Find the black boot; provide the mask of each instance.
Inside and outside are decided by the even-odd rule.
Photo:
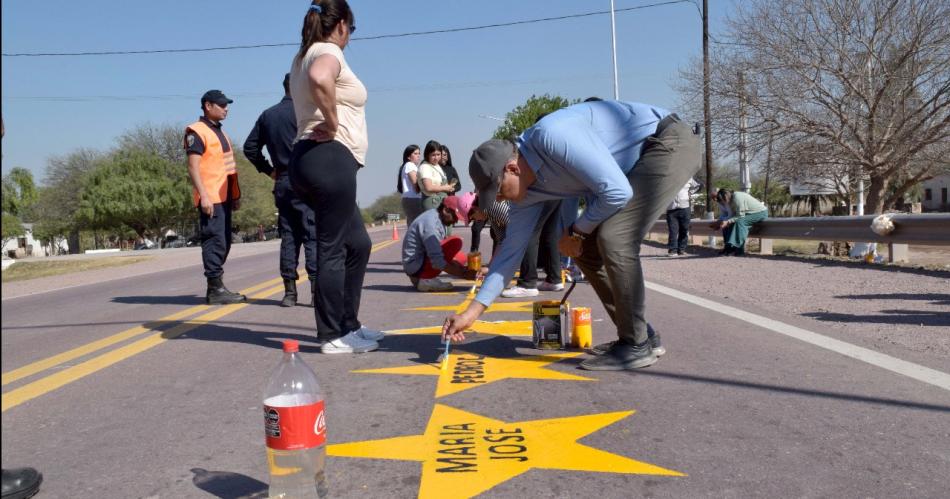
[[[25,499],[34,496],[38,491],[43,478],[41,473],[32,468],[20,468],[16,469],[2,469],[2,499]]]
[[[294,307],[297,302],[297,297],[296,280],[292,279],[284,278],[283,281],[285,290],[285,294],[279,306],[286,307]]]
[[[207,304],[211,305],[218,304],[229,304],[245,302],[246,298],[243,294],[233,293],[226,288],[221,277],[215,278],[208,278],[208,285],[206,297]]]

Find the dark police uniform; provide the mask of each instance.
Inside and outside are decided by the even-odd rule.
[[[221,190],[226,192],[225,197],[214,204],[214,216],[208,217],[198,205],[200,234],[202,245],[202,253],[206,278],[220,278],[223,273],[223,265],[229,253],[232,237],[231,215],[232,211],[232,201],[236,199],[235,194],[238,190],[236,174],[228,174],[226,188]],[[186,131],[185,138],[185,148],[186,154],[203,156],[206,151],[206,145],[200,135],[189,127]],[[216,123],[202,116],[198,122],[207,126],[216,135],[224,155],[233,155],[231,148],[231,142],[222,130],[220,123]],[[212,188],[206,184],[205,189]]]
[[[305,267],[311,281],[316,278],[315,218],[311,209],[297,197],[291,186],[287,170],[297,129],[293,102],[289,96],[285,96],[279,103],[262,112],[244,143],[244,154],[260,173],[271,175],[275,170],[277,174],[273,192],[278,213],[278,223],[281,236],[280,273],[283,278],[296,281],[298,277],[297,267],[301,244],[305,251]],[[263,153],[265,146],[273,164],[272,166]]]

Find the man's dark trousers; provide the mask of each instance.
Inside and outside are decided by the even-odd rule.
[[[202,248],[202,257],[206,278],[220,278],[223,274],[223,266],[229,253],[231,245],[232,212],[231,201],[214,205],[213,216],[209,217],[199,208],[199,230]]]
[[[672,252],[676,251],[680,252],[684,252],[688,244],[688,236],[690,225],[690,209],[688,207],[668,210],[666,213],[666,218],[669,234],[668,250]]]
[[[297,270],[301,245],[305,249],[305,267],[310,280],[316,279],[316,264],[315,219],[312,210],[294,193],[289,178],[285,170],[278,173],[273,192],[278,213],[278,225],[281,239],[280,258],[280,273],[282,278],[296,281],[299,276]]]
[[[518,286],[529,289],[537,289],[538,267],[540,264],[545,270],[547,283],[561,283],[560,268],[560,261],[557,244],[560,235],[559,230],[559,216],[560,200],[545,201],[541,216],[533,230],[531,238],[521,263],[519,278],[517,282]]]
[[[660,120],[655,134],[647,139],[640,158],[627,176],[634,195],[626,206],[599,225],[592,235],[583,241],[581,256],[575,259],[594,289],[616,327],[619,339],[628,345],[641,345],[648,340],[645,312],[645,287],[640,260],[640,249],[643,238],[681,188],[701,167],[699,139],[688,126],[673,116]]]

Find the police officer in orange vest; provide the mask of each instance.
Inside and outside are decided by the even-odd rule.
[[[185,128],[184,144],[188,159],[188,170],[193,186],[194,202],[199,211],[203,261],[207,283],[207,304],[224,304],[245,302],[246,296],[228,290],[223,284],[223,267],[231,246],[231,212],[240,208],[240,190],[232,146],[230,140],[221,128],[221,121],[227,117],[229,104],[233,102],[219,90],[210,90],[201,97],[203,116]]]

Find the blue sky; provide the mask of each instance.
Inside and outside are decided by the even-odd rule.
[[[500,117],[532,95],[547,93],[573,99],[597,95],[608,99],[613,93],[609,15],[602,15],[508,27],[380,40],[359,40],[372,36],[475,26],[609,10],[610,0],[577,2],[560,0],[414,1],[351,0],[358,29],[345,53],[349,64],[369,89],[367,112],[370,142],[366,168],[360,173],[358,199],[364,207],[393,188],[403,146],[435,139],[450,147],[455,165],[464,174],[471,150],[490,136],[499,123],[479,115]],[[80,147],[108,149],[122,132],[142,123],[183,125],[200,116],[199,97],[206,89],[219,88],[235,100],[224,128],[235,142],[243,142],[259,113],[282,97],[281,78],[289,69],[295,46],[195,53],[69,57],[2,57],[2,112],[6,127],[2,163],[4,174],[17,165],[28,168],[41,180],[49,157],[66,154]],[[2,53],[171,49],[297,42],[308,1],[191,1],[131,2],[112,0],[19,2],[2,2]],[[671,85],[679,68],[701,54],[701,19],[695,3],[681,3],[617,13],[617,48],[621,99],[647,102],[676,110],[678,98]],[[721,33],[725,16],[733,7],[729,0],[710,1],[710,32]],[[657,0],[615,0],[617,10],[648,4]]]

